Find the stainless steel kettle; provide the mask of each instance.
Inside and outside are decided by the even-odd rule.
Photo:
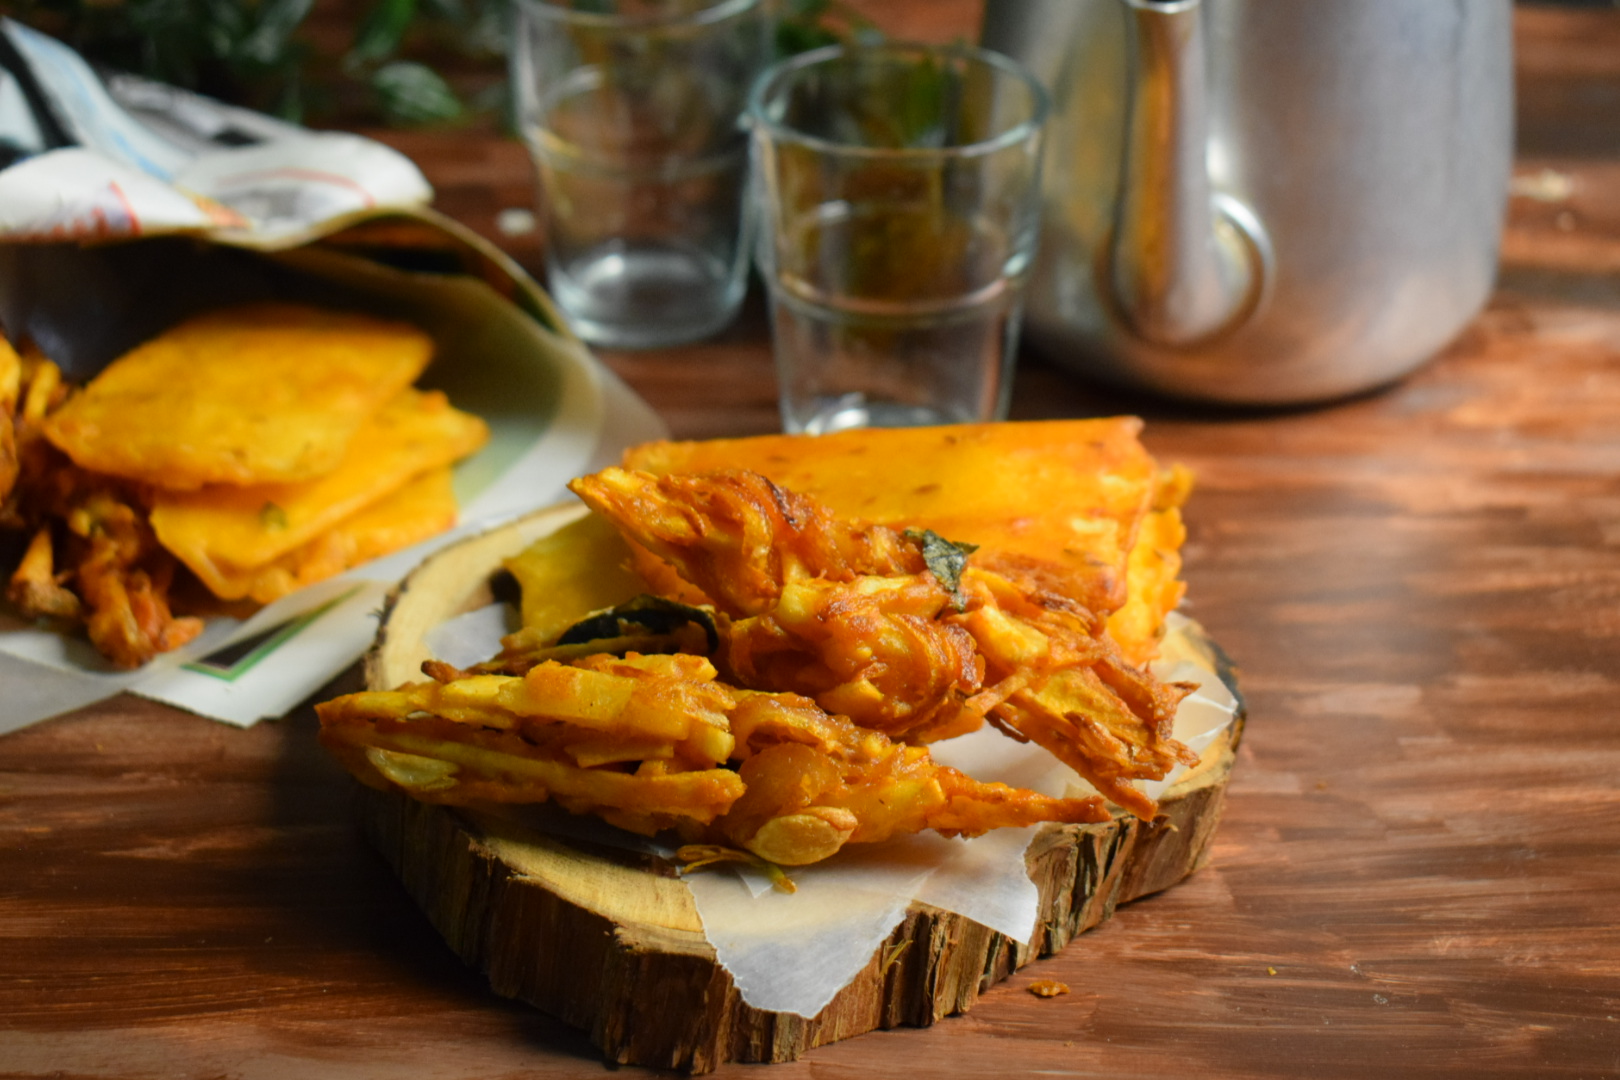
[[[1027,300],[1025,334],[1038,353],[1077,372],[1187,398],[1241,404],[1291,404],[1327,400],[1385,384],[1419,365],[1446,344],[1481,309],[1494,280],[1512,158],[1511,0],[988,0],[982,43],[1029,65],[1052,94],[1041,245]]]

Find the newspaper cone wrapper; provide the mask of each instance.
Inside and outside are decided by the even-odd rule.
[[[790,870],[796,892],[778,892],[763,873],[735,863],[684,875],[708,939],[748,1006],[813,1018],[864,968],[916,901],[957,913],[1027,946],[1038,918],[1038,891],[1028,875],[1025,853],[1039,826],[996,830],[968,840],[925,833],[872,845],[851,845],[821,863]],[[1076,774],[1035,744],[1021,744],[986,728],[929,747],[935,759],[983,781],[998,781],[1054,795],[1096,793]],[[1238,707],[1236,697],[1209,666],[1189,634],[1190,622],[1172,613],[1161,657],[1151,668],[1162,680],[1197,682],[1199,690],[1182,701],[1176,717],[1175,736],[1199,754],[1209,750],[1232,723]],[[492,605],[444,623],[426,637],[430,652],[452,663],[474,663],[498,651],[500,634],[506,632],[503,605]],[[557,835],[673,858],[675,848],[619,831],[591,818],[571,817],[548,806],[507,812],[534,828]],[[1180,766],[1162,781],[1140,784],[1154,798],[1174,783],[1185,769]]]
[[[455,469],[460,524],[452,531],[287,596],[244,621],[215,617],[199,639],[132,672],[114,672],[86,641],[0,614],[0,678],[8,700],[0,719],[0,734],[126,690],[240,726],[284,714],[359,658],[375,634],[377,613],[389,588],[433,549],[564,497],[567,480],[617,462],[625,447],[666,434],[657,416],[567,333],[554,331],[520,306],[535,308],[537,289],[525,279],[511,301],[475,275],[406,273],[336,251],[308,248],[267,255],[174,239],[86,249],[63,245],[0,248],[0,316],[11,310],[52,353],[71,358],[81,377],[132,343],[102,340],[106,323],[38,299],[60,296],[57,281],[70,280],[97,291],[95,310],[142,307],[143,266],[161,266],[164,295],[239,301],[271,296],[351,308],[410,321],[432,334],[437,354],[420,384],[444,389],[456,405],[483,417],[491,427],[490,443]]]
[[[38,242],[137,238],[176,232],[203,234],[213,241],[266,249],[298,246],[360,218],[388,209],[426,206],[433,190],[412,162],[381,143],[341,132],[316,132],[130,75],[99,76],[73,49],[14,20],[0,17],[0,34],[11,56],[0,55],[0,146],[22,158],[0,170],[0,241]]]
[[[455,472],[462,525],[454,532],[286,597],[245,621],[213,619],[200,639],[133,672],[114,672],[86,642],[0,615],[0,734],[127,689],[238,725],[281,715],[354,661],[371,641],[378,609],[390,585],[435,547],[562,497],[566,480],[617,461],[623,447],[666,434],[658,418],[609,372],[597,365],[559,319],[548,298],[509,257],[427,206],[433,192],[414,163],[390,148],[355,135],[306,129],[135,76],[98,74],[70,47],[6,17],[0,19],[0,163],[0,263],[0,325],[39,344],[69,378],[87,380],[117,355],[185,317],[211,307],[270,298],[349,306],[418,323],[434,335],[438,355],[424,380],[491,424],[491,443]],[[394,231],[382,246],[397,251],[400,229],[428,239],[433,256],[454,252],[452,273],[408,274],[309,245],[381,225]],[[84,242],[133,241],[88,248]]]

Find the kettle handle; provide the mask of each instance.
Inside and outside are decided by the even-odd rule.
[[[1262,224],[1235,198],[1214,192],[1207,161],[1209,128],[1203,0],[1120,0],[1126,9],[1129,44],[1129,94],[1120,191],[1107,265],[1114,300],[1133,331],[1149,343],[1170,348],[1193,345],[1241,325],[1255,309],[1271,275],[1269,247]]]

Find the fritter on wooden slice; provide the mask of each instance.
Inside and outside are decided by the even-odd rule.
[[[847,843],[873,842],[929,828],[955,836],[1048,820],[1070,822],[1106,820],[1107,810],[1098,798],[1062,799],[977,781],[932,761],[926,748],[904,746],[829,713],[799,695],[738,691],[717,681],[715,668],[699,656],[596,655],[567,664],[546,661],[521,676],[480,675],[341,697],[317,706],[325,743],[363,783],[401,788],[423,801],[458,804],[551,801],[645,835],[674,827],[686,838],[738,846],[774,863],[800,865],[828,857]]]
[[[837,518],[818,502],[778,486],[758,473],[738,468],[704,476],[682,475],[657,476],[636,470],[610,468],[571,482],[570,489],[635,543],[673,566],[683,579],[730,616],[743,617],[774,608],[785,582],[815,577],[847,581],[858,575],[919,573],[927,569],[919,547],[892,529],[880,526],[866,529]],[[638,562],[644,577],[657,569]]]
[[[723,440],[648,443],[626,452],[624,467],[660,475],[747,469],[764,475],[780,487],[818,501],[839,518],[923,530],[977,546],[976,563],[1033,588],[1061,592],[1110,621],[1110,633],[1134,663],[1154,658],[1165,614],[1180,600],[1181,506],[1191,482],[1185,470],[1162,471],[1138,440],[1142,422],[1133,416],[1095,419],[854,430],[811,437],[780,435]]]
[[[758,474],[736,471],[703,476],[654,476],[609,468],[570,485],[588,505],[618,526],[632,543],[665,560],[686,583],[712,600],[728,621],[721,627],[727,675],[745,687],[798,692],[863,726],[897,737],[915,738],[958,721],[962,699],[977,689],[983,666],[976,661],[971,636],[942,618],[954,597],[930,570],[920,543],[884,526],[865,527],[840,521],[815,502],[779,488]]]
[[[863,726],[918,743],[970,731],[983,716],[1046,748],[1129,811],[1150,818],[1156,806],[1126,781],[1161,778],[1193,755],[1171,735],[1176,705],[1189,688],[1160,683],[1127,661],[1107,634],[1105,621],[1068,596],[972,566],[966,551],[931,535],[839,521],[812,500],[782,491],[759,476],[731,471],[703,476],[663,476],[610,469],[571,484],[584,501],[705,594],[731,619],[721,626],[727,675],[747,687],[803,693]],[[963,560],[943,559],[940,549],[954,550]]]

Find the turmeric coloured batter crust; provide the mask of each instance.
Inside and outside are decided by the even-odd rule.
[[[1115,805],[1146,819],[1158,808],[1134,783],[1198,761],[1172,734],[1175,711],[1190,686],[1160,683],[1136,661],[1153,655],[1166,613],[1179,599],[1180,506],[1189,485],[1184,471],[1161,472],[1136,442],[1137,421],[853,432],[838,439],[784,437],[716,444],[655,444],[630,451],[625,460],[658,468],[609,468],[570,485],[593,513],[508,562],[523,587],[523,625],[489,661],[466,670],[428,660],[426,681],[318,705],[324,741],[363,782],[440,803],[553,801],[643,834],[672,829],[688,842],[735,848],[784,866],[819,861],[843,847],[928,828],[955,836],[1041,821],[1102,821],[1111,813],[1103,797],[1060,798],[975,780],[932,761],[927,744],[989,724],[1066,762]],[[899,462],[887,473],[908,485],[897,496],[863,490],[850,458]],[[904,453],[932,447],[966,471],[905,465]],[[733,461],[739,457],[819,489],[815,496]],[[1056,486],[1011,495],[995,475]],[[1129,651],[1113,636],[1116,624],[1134,637]],[[843,509],[857,502],[875,518]]]

